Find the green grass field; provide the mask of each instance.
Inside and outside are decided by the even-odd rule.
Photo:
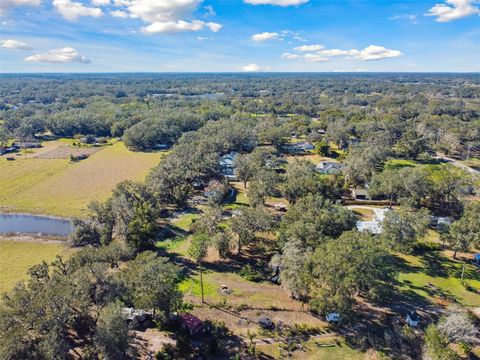
[[[23,241],[17,241],[0,239],[0,293],[7,291],[12,289],[15,283],[28,277],[27,272],[28,268],[43,261],[49,263],[55,260],[57,255],[68,256],[69,249],[62,244],[58,243],[52,243]]]
[[[318,340],[319,341],[308,341],[304,343],[305,351],[297,351],[293,353],[292,359],[321,360],[339,359],[346,360],[356,360],[379,359],[375,354],[366,354],[349,347],[341,337],[331,337]],[[282,359],[278,344],[270,344],[268,345],[257,345],[257,351],[274,359]],[[320,347],[316,345],[319,344],[336,345],[327,347]]]
[[[116,184],[124,180],[141,180],[145,178],[151,168],[157,165],[163,153],[148,153],[132,152],[127,149],[122,142],[118,142],[111,146],[108,146],[91,155],[88,159],[73,163],[66,159],[51,159],[27,157],[20,157],[15,161],[7,161],[4,157],[0,159],[0,211],[19,212],[56,215],[65,217],[74,216],[80,216],[85,213],[86,206],[92,199],[103,200],[108,198]]]
[[[440,251],[430,251],[418,256],[408,255],[399,255],[402,265],[402,270],[399,277],[401,291],[410,292],[428,300],[439,301],[446,300],[450,301],[455,300],[466,306],[480,306],[480,295],[475,291],[480,291],[480,277],[477,270],[474,266],[469,264],[465,266],[464,280],[474,291],[467,290],[461,283],[461,277],[463,262],[454,260],[446,257]]]

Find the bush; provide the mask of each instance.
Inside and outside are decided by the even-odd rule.
[[[246,264],[248,265],[243,266],[239,273],[241,277],[245,278],[247,280],[255,282],[263,281],[263,277],[261,273],[253,268],[250,264]]]

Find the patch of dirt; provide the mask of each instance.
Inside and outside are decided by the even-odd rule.
[[[66,144],[59,144],[59,145],[46,151],[36,153],[33,157],[40,159],[68,159],[71,155],[75,156],[84,155],[84,154],[89,155],[93,154],[103,149],[103,147],[76,147]]]
[[[134,348],[137,350],[139,359],[152,359],[155,354],[162,349],[165,344],[171,344],[173,345],[177,342],[166,333],[161,331],[155,328],[149,328],[144,331],[133,331],[135,340],[134,341]]]

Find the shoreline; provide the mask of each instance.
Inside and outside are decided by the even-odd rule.
[[[23,233],[0,233],[0,241],[5,241],[26,242],[30,242],[50,244],[62,244],[67,245],[67,237],[52,236]]]

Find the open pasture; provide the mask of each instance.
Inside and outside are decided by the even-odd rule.
[[[47,154],[60,153],[65,145],[62,141],[55,141],[53,145],[48,141],[44,147],[26,156],[20,156],[14,161],[8,161],[4,158],[0,158],[0,211],[46,214],[66,217],[83,215],[89,202],[93,200],[105,200],[111,193],[116,184],[125,180],[143,180],[151,168],[158,164],[162,156],[160,152],[145,153],[129,151],[122,142],[101,148],[84,160],[76,162],[72,162],[68,159],[53,158]]]
[[[27,271],[31,266],[45,262],[50,263],[55,260],[57,255],[64,256],[68,256],[70,250],[65,245],[60,242],[50,242],[32,239],[12,239],[0,237],[0,293],[11,290],[17,282],[28,278]]]

